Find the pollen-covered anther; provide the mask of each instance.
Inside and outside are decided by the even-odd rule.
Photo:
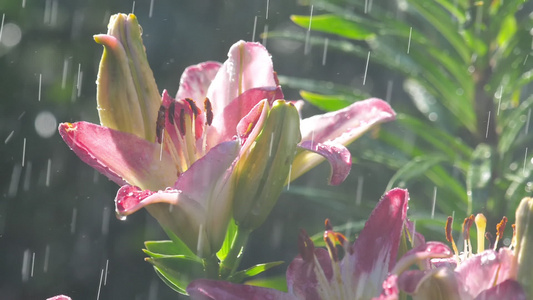
[[[452,233],[452,229],[453,219],[450,215],[447,219],[445,228],[446,236],[447,241],[451,243],[455,254],[458,261],[459,261],[459,253],[456,245],[453,238]]]
[[[465,219],[462,226],[464,243],[464,251],[467,255],[471,255],[472,254],[472,250],[470,238],[470,229],[474,222],[474,215],[470,215],[469,217],[465,218]]]
[[[299,234],[298,237],[298,246],[299,252],[301,256],[304,261],[309,263],[314,262],[314,243],[313,243],[304,229],[301,229]]]
[[[488,249],[494,248],[493,247],[493,236],[490,232],[486,232],[485,235],[485,237],[489,243]]]
[[[209,127],[212,123],[213,119],[213,115],[212,106],[210,100],[206,97],[204,101],[204,109],[206,116],[206,123]]]
[[[161,144],[162,142],[163,136],[163,132],[165,125],[165,116],[166,110],[165,106],[161,105],[159,109],[156,124],[156,138],[158,143]]]
[[[498,244],[499,240],[503,238],[504,231],[508,220],[506,216],[504,216],[500,222],[500,223],[497,224],[496,229],[497,230],[495,243],[494,245],[494,249],[495,251],[498,246]]]
[[[336,247],[336,238],[335,233],[330,230],[326,230],[324,233],[324,240],[326,244],[326,247],[333,262],[339,262],[338,251]]]
[[[179,131],[182,136],[185,136],[186,132],[185,114],[185,110],[182,108],[180,109],[179,118],[179,122],[178,127]]]

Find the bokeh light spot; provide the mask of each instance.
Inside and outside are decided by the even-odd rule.
[[[0,41],[4,46],[9,47],[13,47],[17,45],[20,41],[22,36],[22,34],[21,30],[19,26],[13,23],[6,23],[3,28],[2,37]]]
[[[35,127],[37,134],[41,137],[45,138],[49,138],[53,136],[55,134],[57,125],[57,121],[54,115],[50,112],[46,111],[43,111],[39,113],[35,119]]]

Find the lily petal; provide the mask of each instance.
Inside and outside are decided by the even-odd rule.
[[[227,59],[220,69],[208,90],[207,96],[210,100],[212,104],[214,113],[221,110],[237,97],[247,90],[259,87],[274,87],[278,86],[275,79],[272,61],[270,55],[264,46],[259,43],[255,43],[239,41],[230,48]]]
[[[198,300],[257,300],[268,299],[291,300],[298,300],[298,298],[286,293],[273,289],[247,285],[234,284],[229,282],[201,279],[192,282],[187,288],[187,293],[190,295],[191,299]]]
[[[202,101],[205,99],[209,87],[221,66],[219,62],[208,61],[186,68],[181,77],[178,91],[176,95],[176,99],[180,99],[189,98],[195,101]]]
[[[236,130],[239,121],[247,115],[260,101],[266,99],[271,107],[275,100],[280,99],[284,97],[280,87],[263,87],[261,88],[255,88],[247,90],[231,101],[226,107],[222,108],[218,111],[213,108],[214,115],[212,125],[208,127],[208,147],[212,147],[214,145],[223,141],[231,140],[237,133]]]
[[[318,143],[331,140],[344,145],[348,144],[360,136],[374,125],[380,123],[394,120],[396,115],[388,103],[382,100],[376,98],[372,98],[363,101],[359,101],[343,109],[321,115],[317,115],[303,120],[301,124],[302,140],[305,141],[309,140]]]
[[[297,256],[291,263],[288,268],[286,273],[288,290],[289,293],[295,295],[299,299],[321,300],[321,299],[318,289],[322,284],[329,284],[328,282],[333,278],[333,271],[330,258],[327,250],[320,248],[316,248],[314,251],[314,258],[307,262],[301,255]],[[316,263],[319,263],[325,277],[324,279],[328,281],[320,283],[315,271],[320,268],[315,268]]]
[[[402,228],[406,218],[407,210],[407,205],[409,197],[407,190],[395,188],[384,195],[373,211],[356,241],[352,247],[352,251],[353,255],[348,255],[343,259],[342,263],[353,266],[355,281],[357,284],[357,293],[365,298],[375,297],[381,293],[381,283],[387,278],[387,274],[394,266],[400,241]],[[376,283],[380,283],[380,286],[375,286]]]
[[[393,274],[399,274],[408,269],[412,265],[418,262],[421,263],[428,260],[430,258],[444,258],[451,257],[453,253],[450,248],[446,245],[442,243],[438,242],[428,242],[410,250],[402,256],[402,257],[397,263],[392,271]],[[425,266],[424,265],[425,269],[429,266]]]
[[[334,144],[348,145],[373,126],[380,123],[390,121],[395,119],[395,113],[387,102],[379,99],[372,98],[367,100],[357,102],[343,109],[337,111],[315,116],[302,120],[300,125],[302,136],[302,141],[309,141],[313,144],[324,143],[331,140]],[[296,171],[291,173],[291,182],[307,171],[322,162],[324,158],[316,154],[303,151],[296,156],[293,163]]]
[[[323,143],[318,143],[311,141],[304,141],[298,146],[302,150],[308,150],[312,152],[304,151],[308,153],[298,153],[297,156],[300,156],[300,160],[293,164],[292,173],[297,173],[293,177],[297,177],[312,168],[305,164],[297,164],[307,160],[304,156],[314,156],[314,153],[321,155],[330,163],[331,171],[329,178],[329,184],[334,185],[338,185],[342,183],[350,173],[351,165],[351,155],[347,148],[342,145],[327,141]]]
[[[500,300],[504,299],[509,300],[526,300],[527,297],[521,285],[517,282],[513,280],[506,280],[500,284],[490,288],[484,291],[477,296],[474,300]]]
[[[86,122],[79,122],[75,123],[63,123],[59,125],[59,132],[64,140],[80,159],[106,176],[111,180],[120,185],[128,184],[140,187],[144,189],[158,190],[172,185],[177,178],[177,172],[171,159],[165,151],[161,152],[160,145],[149,142],[132,134],[123,132]]]

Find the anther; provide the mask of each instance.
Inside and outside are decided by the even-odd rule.
[[[159,109],[157,118],[156,123],[156,138],[158,143],[161,144],[162,142],[163,128],[164,130],[165,124],[165,115],[166,109],[162,104]]]
[[[174,125],[175,109],[175,103],[176,102],[172,101],[169,106],[169,110],[168,108],[169,114],[168,112],[169,119],[169,123],[173,125]]]
[[[181,110],[180,108],[179,121],[179,130],[182,136],[185,136],[186,132],[185,125],[186,127],[185,120],[185,112],[183,108]]]
[[[186,98],[185,101],[187,101],[193,113],[195,118],[197,117],[200,111],[199,110],[194,101],[195,100],[189,99],[191,98]]]
[[[447,241],[451,243],[456,256],[457,260],[459,260],[459,253],[456,245],[453,238],[452,233],[452,229],[453,219],[450,215],[447,219],[446,224],[445,231],[446,229],[446,237]]]
[[[210,126],[212,124],[213,118],[212,106],[210,100],[206,97],[204,101],[204,110],[206,114],[206,121],[208,126]]]
[[[304,261],[309,263],[314,261],[314,245],[313,243],[304,229],[301,229],[298,238],[298,246],[299,252],[301,256]]]
[[[495,251],[497,247],[499,240],[503,238],[503,236],[507,221],[508,221],[507,217],[504,216],[500,222],[500,223],[497,224],[496,229],[497,230],[495,243],[494,248]]]

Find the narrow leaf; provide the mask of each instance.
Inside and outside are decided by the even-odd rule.
[[[447,160],[445,156],[436,154],[431,154],[427,155],[421,156],[416,157],[408,163],[401,167],[393,176],[390,180],[385,190],[389,190],[395,187],[407,187],[407,182],[413,179],[421,177],[427,171],[434,166],[442,162]]]
[[[309,29],[309,23],[311,23],[311,29],[317,31],[334,34],[350,39],[359,40],[363,40],[375,37],[374,29],[362,23],[352,21],[346,18],[330,14],[325,14],[311,17],[309,16],[299,16],[295,15],[291,16],[291,20],[296,24],[306,29]]]
[[[228,280],[232,282],[241,282],[247,278],[255,276],[272,268],[279,265],[283,264],[283,261],[275,261],[277,262],[272,262],[260,264],[255,265],[245,270],[244,270],[237,272],[231,276]]]
[[[322,110],[327,111],[333,111],[341,109],[353,103],[354,101],[343,95],[325,95],[308,92],[303,90],[299,92],[303,99],[309,102]]]
[[[469,211],[479,211],[486,206],[486,202],[490,195],[490,185],[492,177],[492,158],[493,152],[491,147],[486,144],[479,144],[474,151],[471,160],[466,180],[467,186]]]

